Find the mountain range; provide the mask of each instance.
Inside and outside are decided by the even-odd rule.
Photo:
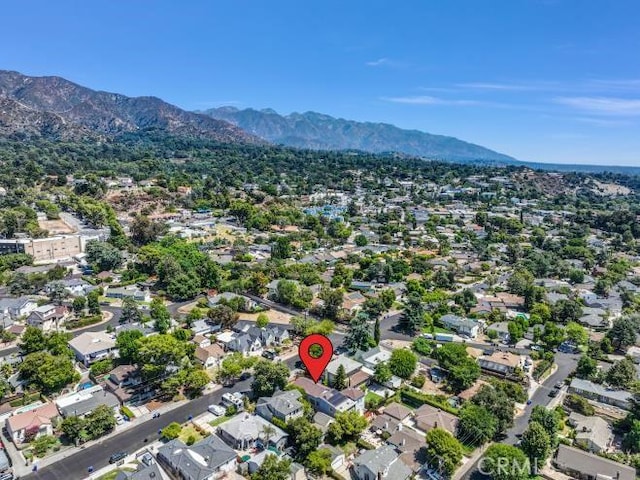
[[[639,175],[640,167],[552,164],[524,162],[486,148],[451,137],[431,134],[415,130],[405,130],[389,124],[351,121],[315,112],[280,115],[271,109],[258,110],[223,107],[200,112],[189,112],[153,96],[131,97],[120,94],[93,90],[57,76],[33,77],[13,71],[0,70],[0,136],[23,140],[31,138],[44,138],[48,140],[117,140],[121,136],[132,132],[202,138],[227,143],[264,145],[270,143],[280,144],[291,147],[321,150],[354,150],[375,153],[393,153],[451,162],[496,165],[517,165],[546,170],[595,172],[604,171]]]
[[[17,72],[0,70],[0,135],[41,136],[49,139],[74,140],[72,139],[114,137],[124,133],[144,131],[160,131],[178,135],[204,137],[223,142],[237,143],[265,143],[260,139],[248,134],[232,124],[203,115],[183,110],[156,97],[129,97],[119,94],[92,90],[56,76],[34,77],[23,75]]]
[[[292,147],[320,150],[356,150],[374,153],[385,153],[392,152],[431,159],[461,162],[478,162],[496,164],[519,164],[516,159],[489,149],[448,136],[436,135],[415,130],[405,130],[389,124],[351,121],[315,112],[295,113],[280,115],[272,109],[239,109],[227,106],[208,110],[201,112],[214,118],[232,123],[249,133],[274,143]]]

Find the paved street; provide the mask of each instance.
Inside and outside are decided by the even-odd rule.
[[[25,477],[29,479],[58,480],[80,479],[88,476],[87,468],[92,465],[97,470],[107,465],[111,454],[121,451],[133,452],[146,446],[145,438],[151,443],[159,438],[158,430],[173,422],[183,423],[188,420],[189,416],[196,416],[206,411],[208,405],[220,403],[222,395],[227,392],[249,390],[251,383],[251,378],[237,383],[232,387],[219,390],[211,394],[200,397],[157,418],[142,422],[137,426],[84,449],[70,456]]]
[[[531,405],[528,405],[524,414],[514,420],[514,426],[507,431],[507,436],[499,443],[514,444],[518,441],[517,435],[522,434],[526,429],[528,425],[531,411],[535,405],[542,405],[546,406],[555,400],[548,395],[556,383],[564,381],[571,372],[576,368],[578,355],[572,354],[556,353],[555,362],[558,367],[556,371],[543,382],[531,398]],[[483,476],[478,470],[478,465],[480,458],[463,478],[470,480],[478,480],[490,477]]]

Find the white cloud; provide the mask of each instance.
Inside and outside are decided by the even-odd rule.
[[[371,67],[380,67],[397,68],[409,66],[407,64],[394,60],[390,59],[386,57],[383,57],[378,59],[366,62],[365,65]]]
[[[558,97],[554,99],[555,103],[594,114],[599,115],[636,116],[640,115],[640,99],[632,99],[608,97]]]
[[[446,99],[430,96],[406,96],[402,97],[383,97],[383,100],[394,103],[418,105],[439,105],[462,106],[472,106],[483,105],[483,102],[474,100],[456,99]]]
[[[551,84],[518,84],[496,83],[473,82],[469,83],[462,83],[456,84],[456,87],[468,89],[502,91],[524,91],[545,90],[551,88]]]

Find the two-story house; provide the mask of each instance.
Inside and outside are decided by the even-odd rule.
[[[304,390],[307,399],[311,404],[315,410],[335,418],[336,413],[355,409],[356,402],[346,396],[337,390],[327,387],[321,384],[317,384],[310,379],[303,377],[299,377],[294,381],[294,385],[298,386]]]
[[[299,399],[302,395],[298,390],[289,390],[287,391],[277,391],[270,397],[262,397],[257,400],[255,413],[270,422],[273,417],[277,418],[285,423],[292,419],[300,417],[304,414],[304,409]]]
[[[68,311],[66,307],[52,304],[47,304],[38,307],[32,311],[26,319],[26,323],[31,326],[38,328],[46,332],[51,330],[58,326],[60,321],[67,317]]]
[[[99,331],[97,332],[85,332],[75,337],[68,342],[78,361],[87,366],[98,360],[112,356],[117,355],[116,343],[113,336],[104,332]]]

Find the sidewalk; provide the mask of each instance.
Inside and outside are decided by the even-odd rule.
[[[80,447],[69,446],[41,459],[38,459],[29,464],[20,451],[16,449],[12,442],[5,438],[5,442],[6,449],[12,461],[14,473],[17,477],[25,476],[31,473],[34,462],[38,467],[38,469],[45,467],[77,453],[84,449],[92,446],[132,428],[136,427],[141,423],[151,420],[153,413],[149,412],[142,416],[118,426],[110,433],[97,439],[87,442]],[[173,402],[154,411],[155,412],[165,413],[177,408],[189,402],[188,400],[183,400],[179,402]],[[222,387],[218,385],[208,390],[204,393],[210,393]]]

